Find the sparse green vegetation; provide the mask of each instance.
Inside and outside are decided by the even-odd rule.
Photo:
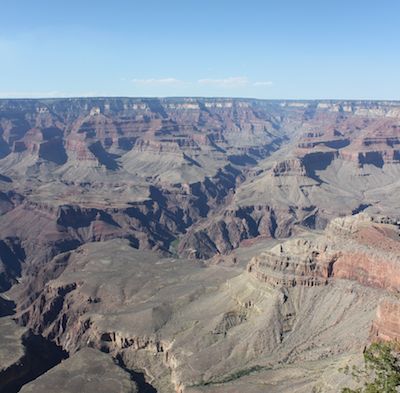
[[[204,382],[194,385],[192,386],[204,386],[220,384],[231,382],[238,379],[242,377],[258,371],[267,369],[268,368],[258,365],[252,367],[240,370],[237,371],[222,378]]]
[[[355,389],[346,388],[342,389],[342,393],[397,393],[400,386],[400,343],[397,342],[393,343],[373,343],[364,353],[364,368],[351,367],[347,367],[343,370],[347,374],[351,374],[357,383],[362,386]]]
[[[178,253],[178,248],[180,240],[181,239],[177,238],[176,239],[172,241],[170,245],[169,250],[171,253],[171,254],[176,256]]]
[[[242,377],[261,370],[264,368],[261,366],[257,365],[246,369],[239,370],[229,375],[223,379],[222,378],[221,383],[224,383],[233,381]]]

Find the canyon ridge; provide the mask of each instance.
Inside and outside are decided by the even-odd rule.
[[[400,340],[400,101],[272,100],[213,98],[67,98],[63,99],[0,99],[0,392],[40,393],[56,387],[58,392],[242,393],[337,392],[353,383],[352,378],[341,371],[346,365],[361,365],[363,351],[371,342]]]

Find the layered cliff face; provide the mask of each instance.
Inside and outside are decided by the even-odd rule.
[[[318,286],[324,286],[335,280],[340,279],[355,281],[364,286],[385,290],[385,297],[379,303],[376,316],[372,324],[370,334],[371,340],[398,340],[400,336],[400,303],[397,298],[400,291],[400,226],[383,217],[374,218],[362,213],[356,216],[335,219],[328,226],[323,235],[310,235],[287,241],[256,257],[252,258],[247,267],[247,271],[258,280],[275,287]]]
[[[240,99],[151,99],[101,98],[95,99],[25,100],[0,100],[0,292],[8,291],[0,301],[1,316],[15,313],[13,318],[33,335],[61,346],[74,358],[23,389],[36,392],[69,372],[74,376],[73,359],[79,364],[89,352],[78,353],[88,347],[110,354],[95,359],[98,369],[118,367],[130,372],[121,374],[122,389],[155,392],[257,392],[319,391],[334,392],[346,379],[336,370],[358,355],[369,340],[385,340],[399,337],[398,305],[399,277],[400,106],[397,102],[293,101],[269,101]],[[84,372],[91,379],[93,368]],[[15,367],[22,376],[27,370]]]
[[[304,286],[326,285],[332,277],[356,281],[363,285],[384,289],[397,293],[400,287],[400,278],[398,274],[400,266],[400,231],[398,226],[391,224],[383,224],[378,217],[376,222],[368,215],[362,213],[352,217],[334,219],[328,226],[323,235],[318,235],[290,240],[273,248],[269,251],[251,260],[247,268],[248,272],[254,275],[260,280],[278,286],[284,285],[289,286],[306,285]]]
[[[262,155],[271,150],[272,145],[285,135],[279,133],[280,123],[273,105],[257,102],[248,102],[237,100],[204,100],[184,99],[180,100],[122,99],[72,99],[68,100],[30,101],[2,101],[0,111],[2,139],[6,161],[15,162],[16,154],[23,170],[33,165],[44,165],[52,163],[61,166],[67,162],[89,166],[101,166],[109,170],[123,170],[143,177],[156,175],[160,180],[173,181],[189,181],[200,180],[206,175],[212,174],[231,160],[241,160],[248,154]],[[75,173],[78,178],[84,174],[77,169]],[[156,172],[158,160],[162,163]]]
[[[193,226],[190,231],[183,239],[184,244],[191,248],[193,244],[206,244],[206,255],[232,249],[232,244],[239,244],[243,239],[268,236],[277,237],[287,236],[295,232],[300,226],[322,230],[330,220],[337,216],[353,214],[366,210],[374,214],[387,215],[399,220],[397,193],[399,189],[399,153],[398,149],[399,131],[398,107],[394,103],[381,107],[377,104],[355,103],[303,103],[303,107],[291,102],[282,104],[286,111],[304,109],[301,120],[293,121],[291,125],[296,131],[285,146],[259,162],[237,188],[234,196],[223,212],[211,218],[206,226],[211,235],[205,236],[203,225]],[[262,220],[273,221],[274,225],[264,226],[258,214],[263,209]],[[221,245],[221,238],[225,239]],[[230,224],[233,219],[234,225]]]
[[[74,247],[85,242],[113,237],[129,237],[138,248],[169,251],[172,243],[181,238],[177,250],[185,256],[207,258],[217,254],[225,254],[238,247],[243,240],[259,237],[288,237],[298,225],[322,229],[329,220],[340,214],[350,214],[368,208],[380,213],[393,215],[398,206],[395,192],[398,186],[398,104],[391,102],[290,102],[226,99],[105,99],[26,100],[4,100],[0,102],[0,126],[2,157],[0,161],[3,222],[0,231],[14,222],[23,227],[21,216],[30,214],[34,222],[47,221],[56,228],[50,232]],[[18,242],[25,244],[27,259],[43,226],[17,238]],[[57,222],[57,209],[63,209],[65,218],[66,226]],[[16,231],[0,233],[2,239]],[[75,222],[75,229],[67,225],[70,220]]]
[[[16,316],[17,320],[39,334],[54,341],[72,354],[87,346],[102,350],[129,368],[145,372],[148,383],[161,392],[202,392],[239,391],[245,387],[250,392],[299,390],[306,392],[317,388],[327,392],[336,392],[338,387],[349,382],[337,370],[351,360],[355,362],[368,340],[395,338],[398,331],[398,309],[399,229],[395,224],[383,223],[384,219],[361,215],[333,220],[324,233],[304,233],[301,237],[268,247],[260,253],[250,248],[243,255],[258,254],[249,261],[238,255],[233,264],[200,264],[196,261],[166,258],[161,259],[153,253],[135,250],[127,241],[119,240],[88,244],[68,254],[65,270],[46,284],[37,297],[20,308]],[[378,257],[379,271],[370,265]]]
[[[327,120],[325,114],[319,114],[311,120],[313,121],[304,124],[305,130],[298,144],[298,155],[307,159],[308,155],[313,154],[325,155],[329,152],[339,156],[345,160],[354,162],[361,168],[368,164],[381,168],[384,164],[399,163],[399,147],[400,142],[398,118],[376,117],[343,116],[332,119],[328,127],[324,126]]]
[[[371,339],[379,341],[391,341],[400,339],[400,303],[392,299],[383,301],[379,304],[378,311],[371,330]]]
[[[25,262],[17,269],[12,269],[3,261],[4,288],[12,284],[24,269],[37,262],[45,263],[54,255],[90,241],[97,241],[118,237],[128,238],[136,248],[169,251],[171,243],[195,222],[208,216],[213,209],[229,198],[236,186],[244,179],[247,168],[278,148],[287,135],[280,125],[279,108],[270,103],[238,100],[188,99],[177,100],[127,99],[69,99],[65,100],[4,100],[0,102],[0,126],[2,157],[0,164],[2,191],[2,210],[0,238],[7,242],[10,236],[21,245]]]

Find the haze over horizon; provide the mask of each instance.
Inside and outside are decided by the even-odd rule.
[[[316,1],[293,1],[269,2],[254,0],[249,2],[205,1],[200,3],[179,1],[132,2],[123,0],[113,2],[97,1],[59,3],[43,0],[32,2],[23,0],[3,5],[0,20],[0,98],[35,98],[85,96],[131,96],[150,97],[185,96],[246,97],[268,99],[400,99],[400,77],[398,70],[400,55],[397,49],[400,29],[397,19],[400,9],[399,2],[388,0],[379,4],[372,1],[354,1],[350,3],[341,0],[329,5]]]

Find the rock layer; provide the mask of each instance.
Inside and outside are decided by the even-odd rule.
[[[338,367],[353,359],[370,340],[398,338],[399,246],[399,131],[400,106],[398,102],[324,101],[269,101],[245,99],[165,99],[95,98],[89,99],[31,100],[0,100],[0,291],[10,291],[0,301],[1,315],[12,314],[15,305],[15,320],[33,331],[34,337],[61,345],[73,357],[26,387],[27,391],[43,390],[67,373],[79,384],[87,383],[76,377],[75,365],[92,356],[101,371],[110,366],[120,377],[121,389],[136,389],[132,379],[163,393],[239,391],[337,391],[346,378],[337,374]],[[96,375],[96,370],[89,369],[83,375]]]
[[[145,372],[148,382],[161,392],[217,392],[222,386],[229,390],[235,380],[240,384],[246,380],[250,390],[257,392],[256,384],[270,373],[276,377],[284,364],[294,367],[322,367],[324,359],[330,359],[338,368],[343,356],[355,356],[373,335],[383,339],[394,338],[398,328],[396,316],[398,284],[393,279],[393,271],[383,267],[398,266],[399,227],[381,216],[373,218],[363,213],[352,217],[334,219],[323,233],[305,233],[299,237],[271,247],[249,261],[246,272],[242,272],[242,263],[200,265],[197,261],[159,258],[153,253],[134,250],[126,241],[116,240],[85,245],[69,254],[67,266],[59,276],[46,284],[38,297],[25,304],[17,315],[19,321],[73,353],[88,345],[107,353],[129,368]],[[381,261],[380,280],[376,280],[372,269],[369,276],[357,274],[358,264],[352,269],[352,256],[362,255],[363,262],[378,255]],[[334,392],[338,385],[329,386],[317,375],[307,385],[309,390],[321,383],[326,391]],[[381,299],[385,299],[393,306],[385,307]]]

